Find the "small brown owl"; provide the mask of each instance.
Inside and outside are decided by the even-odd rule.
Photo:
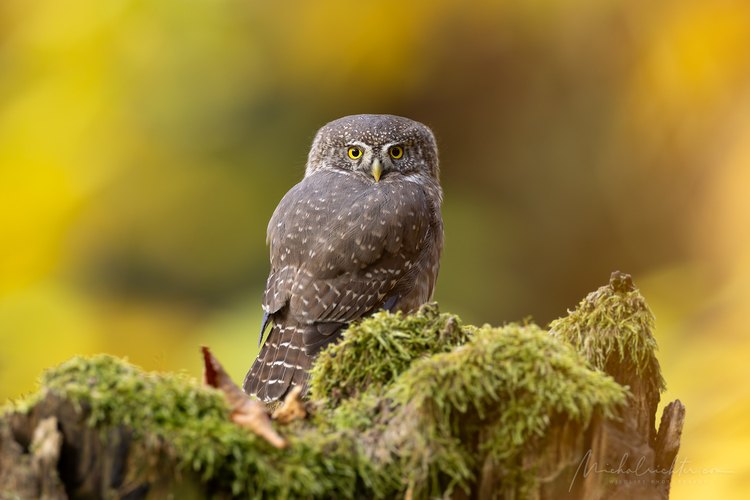
[[[440,209],[442,201],[437,148],[431,129],[415,121],[391,115],[357,115],[338,119],[322,127],[317,134],[308,157],[304,179],[284,196],[269,222],[267,240],[270,245],[271,270],[263,297],[264,315],[260,338],[270,322],[274,325],[242,386],[246,393],[266,402],[282,399],[293,386],[301,385],[305,395],[309,385],[309,370],[317,351],[339,338],[347,324],[382,309],[392,311],[412,311],[431,298],[436,284],[443,245],[443,227]]]

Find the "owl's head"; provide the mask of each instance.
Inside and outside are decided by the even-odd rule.
[[[320,170],[336,170],[360,176],[368,182],[389,182],[409,178],[439,182],[439,166],[436,142],[430,129],[422,124],[406,118],[390,115],[372,115],[365,114],[344,117],[326,124],[318,131],[310,152],[306,168],[306,177]]]

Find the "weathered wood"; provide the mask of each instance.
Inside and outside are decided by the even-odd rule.
[[[14,438],[10,429],[6,426],[0,433],[0,498],[8,498],[12,495],[22,498],[38,498],[40,494],[40,487],[41,479],[32,465],[33,454],[25,452],[23,447]]]
[[[20,500],[41,498],[47,500],[86,499],[130,500],[166,498],[169,493],[183,492],[178,498],[204,498],[205,487],[191,472],[175,474],[174,464],[166,459],[161,449],[168,445],[148,436],[135,439],[133,430],[124,425],[117,425],[105,432],[86,423],[91,411],[86,405],[77,405],[48,393],[29,413],[12,413],[0,437],[0,495],[14,493],[9,498]]]
[[[678,400],[668,404],[663,411],[658,434],[655,440],[654,447],[656,452],[655,465],[661,476],[659,479],[659,488],[665,498],[669,496],[672,473],[680,444],[685,415],[685,406]]]

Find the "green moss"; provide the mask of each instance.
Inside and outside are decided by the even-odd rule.
[[[70,400],[80,408],[85,403],[91,410],[89,424],[103,429],[122,423],[133,428],[138,436],[147,435],[160,438],[166,443],[168,453],[180,467],[188,467],[200,473],[203,479],[216,481],[224,491],[252,498],[307,498],[324,496],[332,491],[338,491],[346,498],[352,498],[356,477],[351,459],[352,451],[351,437],[343,435],[322,435],[306,431],[291,437],[293,444],[291,451],[278,450],[262,439],[229,421],[230,411],[221,392],[209,387],[201,386],[196,380],[184,375],[146,373],[120,360],[107,356],[98,356],[91,358],[75,358],[44,373],[40,380],[43,390],[27,399],[6,405],[4,411],[27,411],[49,391]],[[155,447],[159,440],[149,439]]]
[[[293,445],[287,450],[277,450],[262,439],[231,423],[224,395],[185,376],[148,373],[112,357],[76,358],[46,372],[41,379],[42,391],[10,406],[9,411],[27,411],[49,391],[91,408],[90,424],[104,429],[121,423],[131,426],[139,436],[160,436],[177,465],[198,471],[203,479],[243,498],[397,498],[409,494],[413,500],[448,495],[457,487],[469,490],[487,456],[504,471],[503,487],[520,495],[533,490],[534,472],[520,466],[520,457],[559,420],[571,419],[585,427],[595,414],[614,419],[628,392],[604,373],[590,369],[586,360],[571,346],[534,325],[511,324],[502,328],[462,327],[458,317],[439,313],[435,305],[427,305],[414,315],[379,313],[347,329],[341,342],[322,351],[313,370],[311,405],[316,409],[311,418],[280,430]],[[590,319],[581,316],[564,324],[574,329],[573,323]],[[597,307],[611,307],[611,301]]]
[[[372,385],[381,386],[395,378],[407,369],[413,361],[427,355],[449,351],[466,341],[467,335],[461,327],[458,317],[447,314],[440,314],[436,304],[426,304],[414,314],[379,312],[367,319],[350,326],[344,334],[342,342],[330,346],[320,354],[312,371],[311,398],[316,399],[339,395],[344,396],[355,395]]]
[[[438,474],[447,474],[450,478],[449,489],[457,485],[467,488],[477,466],[477,459],[489,452],[496,463],[511,468],[533,436],[543,436],[554,416],[563,415],[586,426],[596,411],[606,418],[616,418],[616,408],[626,402],[627,391],[607,375],[588,369],[584,360],[571,347],[552,338],[537,326],[512,324],[501,328],[484,327],[475,331],[470,341],[451,352],[438,354],[417,362],[397,380],[388,395],[401,407],[417,411],[420,433],[409,438],[410,456],[406,457],[405,470],[413,470],[412,479],[426,485],[434,483]],[[481,431],[486,437],[477,449],[471,449],[462,437],[476,434]]]
[[[591,370],[584,359],[569,345],[551,337],[537,326],[512,324],[502,328],[461,328],[459,318],[439,314],[431,307],[407,317],[381,313],[348,330],[340,344],[328,348],[317,362],[314,374],[314,398],[324,399],[317,424],[324,432],[356,431],[360,437],[356,447],[359,464],[368,464],[359,474],[367,488],[376,496],[389,498],[409,487],[412,498],[428,498],[450,494],[457,486],[468,490],[475,477],[474,472],[487,454],[518,480],[506,483],[517,491],[525,491],[535,479],[532,473],[514,466],[533,438],[544,435],[554,417],[563,416],[587,426],[594,414],[616,419],[618,406],[626,403],[627,391],[606,374]],[[340,391],[354,397],[321,398],[331,391]],[[402,335],[388,336],[391,329],[398,330]],[[480,432],[485,436],[480,445],[476,438]]]
[[[615,359],[629,368],[635,369],[638,376],[651,381],[654,391],[663,391],[667,388],[656,357],[657,344],[651,332],[654,327],[654,317],[645,300],[627,275],[615,271],[609,284],[590,294],[566,317],[553,321],[550,325],[551,335],[571,344],[582,353],[594,368],[602,370]]]

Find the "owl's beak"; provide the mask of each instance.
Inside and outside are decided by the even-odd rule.
[[[376,182],[378,182],[381,176],[382,172],[382,165],[379,159],[375,158],[372,163],[371,167],[371,171]]]

